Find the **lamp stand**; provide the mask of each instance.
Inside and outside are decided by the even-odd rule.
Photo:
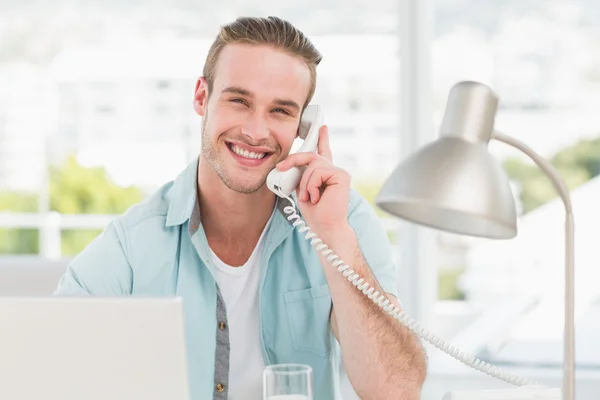
[[[535,151],[525,144],[511,137],[495,131],[492,136],[492,138],[515,148],[519,150],[529,157],[545,174],[549,178],[563,202],[566,216],[565,221],[565,261],[564,338],[563,383],[562,395],[564,400],[575,400],[575,377],[574,360],[575,356],[574,313],[574,221],[570,196],[568,187],[562,178],[548,161],[537,154]]]

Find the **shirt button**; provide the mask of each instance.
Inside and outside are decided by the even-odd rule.
[[[225,330],[226,328],[226,323],[224,322],[220,322],[219,325],[219,329],[221,330]]]
[[[223,385],[220,383],[216,385],[216,390],[219,392],[223,392],[224,390],[224,385]]]

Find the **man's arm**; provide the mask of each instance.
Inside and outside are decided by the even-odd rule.
[[[333,301],[332,328],[341,346],[345,366],[350,382],[362,399],[394,399],[413,400],[419,398],[426,371],[425,355],[418,338],[399,322],[393,319],[359,291],[319,253]],[[349,173],[333,165],[327,126],[322,126],[319,132],[318,152],[301,152],[292,154],[276,165],[279,170],[284,171],[294,166],[306,166],[297,190],[298,208],[311,230],[343,261],[381,293],[396,292],[395,271],[388,239],[370,205],[363,198],[349,211],[351,189]],[[397,299],[390,299],[398,306]]]
[[[61,278],[55,291],[54,295],[80,295],[113,296],[130,294],[132,285],[132,271],[126,256],[124,248],[124,234],[117,221],[110,223],[104,232],[95,239],[76,257],[69,264],[66,271]]]
[[[337,271],[326,258],[320,255],[330,289],[333,305],[331,321],[332,329],[341,346],[344,365],[353,388],[362,399],[371,399],[394,398],[410,400],[419,399],[422,385],[426,375],[426,361],[424,351],[418,338],[402,324],[391,317],[369,299]],[[363,256],[354,230],[348,225],[347,229],[320,235],[321,239],[348,265],[380,293],[384,293]],[[401,308],[398,300],[394,296],[387,294],[388,299],[397,307]]]

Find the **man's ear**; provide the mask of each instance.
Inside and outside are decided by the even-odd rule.
[[[208,85],[204,77],[199,77],[196,83],[193,102],[193,107],[195,111],[198,115],[203,116],[206,114],[206,109],[209,95],[208,90]]]

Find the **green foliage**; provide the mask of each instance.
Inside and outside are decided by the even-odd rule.
[[[64,164],[57,168],[53,167],[50,171],[50,209],[66,214],[119,214],[124,212],[133,204],[140,202],[143,196],[140,190],[134,187],[123,188],[112,183],[103,168],[86,168],[79,165],[74,157],[69,157]],[[74,255],[78,253],[97,236],[101,233],[101,230],[68,230],[61,233],[62,255]]]
[[[142,192],[136,187],[123,188],[113,183],[109,178],[103,168],[87,168],[79,165],[74,157],[69,157],[63,165],[51,167],[50,172],[50,209],[65,214],[119,214],[125,211],[132,205],[141,201],[143,197]],[[38,252],[38,230],[0,230],[0,254],[29,254]],[[99,234],[102,230],[74,230],[61,232],[62,254],[68,256],[77,254],[92,240]],[[35,212],[37,208],[37,196],[12,193],[1,193],[0,198],[0,210],[8,210],[22,212]]]
[[[35,212],[37,208],[37,197],[34,195],[24,195],[15,193],[5,192],[0,194],[0,211],[28,212]]]
[[[438,294],[438,300],[464,300],[465,298],[464,293],[458,289],[457,282],[460,277],[464,271],[464,267],[458,267],[460,268],[444,269],[439,269]]]
[[[549,160],[561,175],[570,189],[574,189],[600,174],[600,136],[599,138],[582,140],[573,145],[561,150]],[[510,179],[518,183],[521,191],[520,196],[525,214],[534,209],[557,197],[556,191],[549,180],[540,170],[537,166],[517,158],[509,158],[503,163]]]
[[[123,213],[133,204],[141,201],[143,196],[140,190],[134,187],[123,188],[112,183],[103,168],[88,168],[80,166],[74,157],[69,157],[63,165],[50,168],[50,208],[58,212],[68,214],[88,214],[92,213],[111,214]]]
[[[37,252],[38,248],[38,239],[37,230],[33,229],[0,229],[0,254],[27,254]],[[37,199],[35,195],[23,195],[15,193],[0,193],[0,212],[4,211],[25,212],[35,212],[37,209]]]

